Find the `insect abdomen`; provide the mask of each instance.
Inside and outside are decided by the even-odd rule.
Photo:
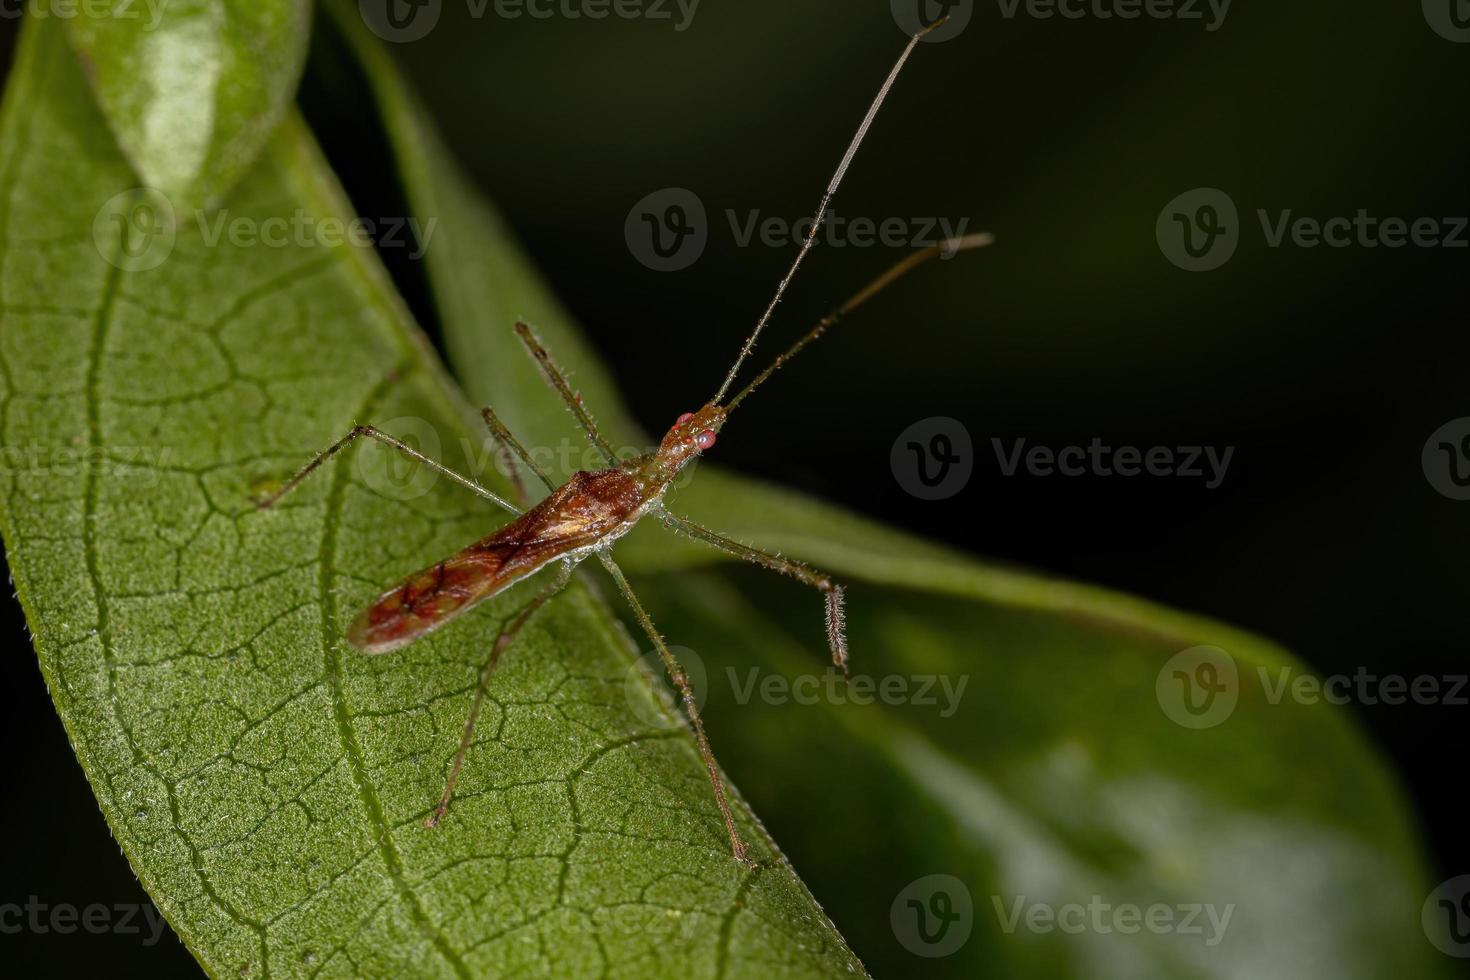
[[[393,588],[383,593],[351,623],[345,636],[352,645],[370,654],[386,653],[408,644],[466,611],[473,605],[496,594],[534,569],[518,569],[519,575],[505,567],[509,548],[473,546],[459,554],[409,576]]]

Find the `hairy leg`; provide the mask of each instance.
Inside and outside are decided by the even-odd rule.
[[[365,437],[373,439],[424,465],[428,466],[513,514],[521,514],[520,509],[473,480],[426,456],[402,442],[370,425],[358,425],[336,442],[319,453],[275,492],[255,501],[258,508],[265,509],[272,507],[297,487],[310,475],[325,463],[359,438]]]
[[[671,679],[679,691],[720,812],[729,836],[733,855],[739,862],[748,863],[747,846],[739,836],[726,796],[724,783],[704,730],[693,692],[683,669],[676,660],[612,557],[605,552],[600,552],[599,557],[657,650]]]
[[[536,463],[522,444],[490,407],[486,406],[481,411],[485,423],[501,446],[516,456],[550,490],[555,489],[557,485],[545,470]],[[511,475],[524,504],[526,501],[526,493],[517,470],[511,462]]]
[[[425,820],[425,827],[432,828],[437,826],[447,811],[455,786],[473,739],[473,731],[488,690],[489,682],[501,655],[532,615],[569,583],[573,566],[564,562],[556,579],[533,596],[502,629],[494,643],[482,669],[463,734],[440,800],[433,814]]]
[[[609,465],[617,465],[618,461],[612,448],[601,434],[595,422],[582,404],[580,396],[573,391],[549,352],[526,323],[518,321],[515,325],[515,331],[533,358],[538,362],[548,382],[558,393],[584,430],[589,440],[602,454]]]
[[[794,578],[821,591],[826,603],[825,617],[828,636],[834,664],[842,669],[845,677],[848,673],[848,651],[845,632],[845,615],[843,603],[844,587],[833,582],[829,576],[802,563],[740,543],[678,515],[665,511],[657,515],[667,527],[687,537],[701,541],[742,559]]]

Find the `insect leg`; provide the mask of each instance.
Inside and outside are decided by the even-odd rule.
[[[747,863],[747,846],[739,836],[726,796],[724,782],[706,736],[693,693],[684,670],[676,660],[612,557],[605,552],[599,552],[600,558],[657,650],[670,678],[678,688],[714,793],[715,798],[729,836],[733,855],[740,862]]]
[[[501,655],[532,615],[569,583],[573,566],[564,562],[555,580],[533,596],[502,629],[494,643],[481,672],[464,731],[440,800],[433,814],[425,820],[425,827],[432,828],[437,826],[447,811],[458,778],[472,741],[475,724],[488,691],[488,684]]]
[[[580,396],[572,390],[549,352],[526,323],[519,321],[515,325],[515,331],[533,358],[538,362],[548,382],[562,398],[585,432],[589,440],[602,454],[610,466],[618,464],[615,452],[601,434],[595,422],[582,404]]]
[[[489,406],[482,408],[482,415],[487,426],[502,447],[514,453],[540,480],[549,490],[555,489],[557,485],[543,468],[536,463],[525,448]],[[523,503],[527,501],[527,496],[518,471],[512,461],[510,465],[510,474]]]
[[[740,543],[683,517],[665,511],[658,515],[666,527],[687,537],[704,542],[739,558],[792,577],[821,591],[826,601],[826,626],[834,664],[843,670],[844,676],[848,675],[848,651],[845,633],[845,615],[843,603],[844,587],[833,582],[829,576],[802,563]]]
[[[521,514],[520,509],[473,480],[426,456],[404,443],[369,425],[358,425],[336,442],[318,454],[279,488],[268,496],[254,500],[258,508],[265,509],[272,507],[298,486],[319,467],[360,437],[372,438],[435,470],[513,514]]]

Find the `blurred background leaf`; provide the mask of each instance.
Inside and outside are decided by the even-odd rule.
[[[294,97],[306,55],[312,11],[311,0],[88,0],[63,19],[103,113],[122,150],[142,182],[184,206],[219,203],[260,154]]]

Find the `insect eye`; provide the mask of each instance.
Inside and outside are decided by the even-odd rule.
[[[700,450],[707,450],[715,444],[716,440],[716,434],[710,430],[704,430],[696,436],[695,440],[696,444]]]

